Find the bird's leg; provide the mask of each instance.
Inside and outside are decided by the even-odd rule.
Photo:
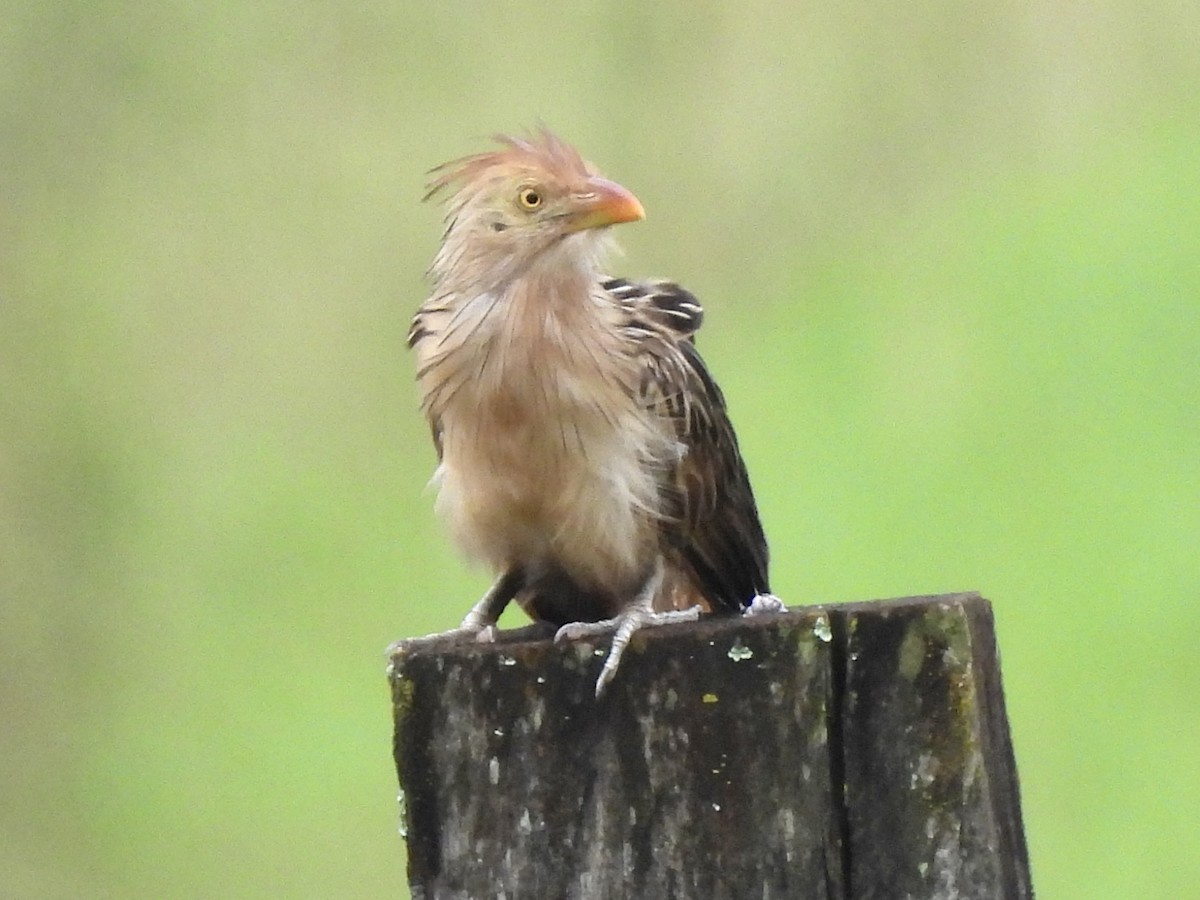
[[[462,640],[473,638],[480,642],[490,642],[495,640],[496,633],[495,624],[507,605],[525,584],[525,573],[520,567],[512,567],[501,574],[481,599],[472,606],[458,627],[442,632],[397,641],[388,648],[387,655],[391,656],[420,645],[441,640]]]
[[[750,616],[769,613],[785,612],[787,608],[781,599],[772,594],[756,594],[755,596],[743,611],[742,616]]]
[[[605,633],[615,629],[610,651],[596,683],[596,698],[600,697],[616,673],[622,655],[634,632],[643,627],[686,621],[695,621],[699,616],[702,610],[698,605],[688,609],[655,612],[653,608],[654,599],[662,584],[664,576],[663,564],[660,557],[656,562],[653,570],[633,599],[615,618],[592,623],[584,622],[570,623],[561,627],[554,636],[557,642]]]
[[[480,600],[476,602],[464,617],[458,628],[453,631],[467,635],[473,635],[479,642],[490,642],[495,640],[496,624],[499,617],[525,581],[523,574],[519,569],[513,568],[508,570],[498,578]]]

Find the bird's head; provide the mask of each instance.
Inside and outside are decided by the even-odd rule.
[[[600,176],[571,146],[546,129],[531,137],[496,136],[501,149],[454,160],[435,169],[425,200],[444,195],[447,199],[446,228],[443,245],[430,271],[436,283],[459,277],[470,278],[476,287],[494,288],[544,261],[596,267],[603,248],[605,226],[644,219],[644,210],[635,196],[625,188]]]

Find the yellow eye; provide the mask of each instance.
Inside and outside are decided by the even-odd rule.
[[[536,189],[526,187],[520,190],[518,194],[518,199],[523,208],[530,210],[538,208],[542,203],[542,196]]]

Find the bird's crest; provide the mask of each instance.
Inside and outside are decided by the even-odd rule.
[[[462,191],[485,180],[492,173],[507,175],[517,171],[528,170],[564,181],[570,181],[596,174],[594,168],[584,160],[575,148],[543,125],[537,131],[525,136],[499,134],[492,136],[502,149],[475,154],[450,161],[430,170],[431,177],[423,200],[427,201],[446,191],[455,190]]]

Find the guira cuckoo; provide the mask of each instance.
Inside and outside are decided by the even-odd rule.
[[[429,273],[433,291],[413,319],[408,345],[415,351],[422,404],[438,454],[436,507],[460,549],[496,572],[495,583],[451,634],[488,639],[506,605],[514,599],[534,621],[555,626],[559,641],[613,630],[612,646],[595,688],[598,697],[616,673],[623,650],[638,627],[696,617],[703,611],[737,613],[782,609],[768,587],[768,551],[754,498],[724,399],[693,343],[703,312],[694,296],[673,282],[609,277],[603,265],[612,225],[642,220],[644,207],[630,191],[600,175],[568,144],[546,129],[527,137],[497,136],[499,148],[446,163],[434,170],[426,199],[446,198],[445,232]]]

